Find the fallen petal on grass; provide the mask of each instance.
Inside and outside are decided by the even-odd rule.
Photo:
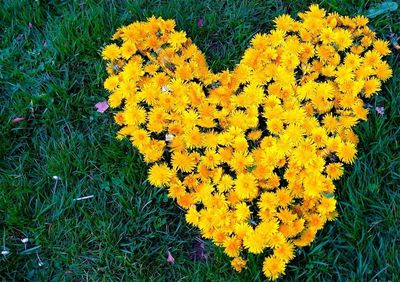
[[[101,101],[103,102],[99,102],[95,104],[95,105],[97,112],[104,113],[109,107],[108,102],[106,101]]]
[[[167,251],[167,262],[171,263],[172,264],[176,263],[175,262],[175,260],[170,251]]]
[[[206,260],[208,256],[206,252],[205,251],[205,245],[200,239],[196,239],[193,244],[193,251],[191,255],[191,258],[193,261]]]
[[[383,115],[384,115],[384,107],[376,107],[375,109],[378,114]]]
[[[198,18],[197,25],[199,28],[200,28],[204,26],[204,21],[201,17],[199,20]]]
[[[13,123],[18,123],[26,119],[22,117],[17,117],[13,119],[12,120]]]

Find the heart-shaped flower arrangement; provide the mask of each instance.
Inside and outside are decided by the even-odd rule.
[[[367,26],[368,20],[361,16],[350,18],[333,13],[327,14],[315,4],[306,13],[299,13],[300,21],[296,21],[286,14],[275,19],[276,29],[267,34],[256,34],[235,69],[215,74],[209,70],[204,56],[183,31],[175,31],[175,21],[152,17],[146,22],[135,22],[118,30],[113,37],[116,42],[105,47],[101,53],[108,62],[107,69],[109,75],[103,86],[111,92],[109,99],[110,106],[124,108],[115,114],[115,122],[122,126],[118,133],[118,138],[128,137],[150,165],[148,180],[152,185],[167,188],[169,196],[186,210],[186,221],[199,228],[203,237],[211,239],[217,245],[223,247],[226,254],[232,258],[232,266],[239,272],[245,267],[247,253],[265,254],[263,271],[267,278],[275,279],[284,273],[286,265],[294,256],[296,248],[309,245],[326,222],[335,218],[334,181],[343,175],[343,164],[352,164],[356,155],[357,136],[352,129],[360,120],[366,120],[368,111],[364,105],[364,100],[380,90],[381,82],[389,78],[392,72],[388,64],[381,59],[390,52],[387,42],[376,38],[374,33]]]

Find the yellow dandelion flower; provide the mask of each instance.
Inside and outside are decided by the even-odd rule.
[[[104,82],[104,88],[109,91],[114,91],[117,87],[119,83],[119,77],[115,75],[113,76],[109,76]]]
[[[124,59],[128,59],[136,53],[137,49],[135,43],[131,41],[128,41],[123,43],[120,49],[121,55]]]
[[[227,174],[224,174],[221,178],[219,182],[217,187],[218,187],[219,192],[225,192],[230,190],[233,186],[234,182],[231,176]]]
[[[263,192],[257,204],[261,211],[262,210],[268,210],[266,209],[274,210],[279,204],[278,199],[275,193],[269,192]]]
[[[151,140],[149,134],[146,130],[142,129],[137,129],[132,132],[132,140],[133,144],[139,148],[139,149],[143,147],[143,146],[147,146],[149,145]],[[122,117],[123,119],[123,116]]]
[[[281,15],[274,19],[274,22],[277,29],[284,31],[288,31],[291,30],[294,24],[294,20],[289,16],[291,15]]]
[[[199,128],[195,128],[188,131],[184,134],[184,138],[187,148],[192,148],[201,147],[203,143],[203,138],[202,133],[197,129]]]
[[[241,202],[235,206],[235,213],[237,220],[241,221],[245,221],[249,218],[251,214],[249,206],[244,202]]]
[[[375,93],[381,90],[381,83],[378,79],[372,78],[366,81],[364,86],[365,96],[368,98],[372,96]]]
[[[347,142],[345,143],[341,143],[338,148],[337,153],[338,156],[343,162],[351,164],[353,163],[356,156],[357,151],[355,145],[352,143]]]
[[[200,215],[199,216],[199,212],[196,209],[196,208],[192,206],[192,207],[189,208],[185,216],[186,221],[190,224],[194,225],[195,227],[198,224]]]
[[[195,168],[196,164],[195,158],[193,154],[190,154],[182,152],[175,152],[174,154],[173,152],[171,159],[173,168],[180,171],[188,173],[192,171]]]
[[[110,96],[108,98],[108,102],[110,106],[110,107],[115,108],[121,105],[122,101],[123,101],[123,97],[121,91],[115,91],[114,93],[110,94]]]
[[[364,56],[364,63],[370,66],[375,67],[381,62],[381,57],[382,57],[377,51],[373,50],[371,51],[367,51]]]
[[[123,125],[125,122],[123,116],[121,112],[119,112],[115,114],[114,117],[114,121],[119,125]]]
[[[220,160],[221,158],[220,156],[215,150],[211,149],[207,149],[205,152],[204,156],[201,157],[201,160],[204,165],[210,169],[212,169],[216,167],[220,164]]]
[[[322,215],[316,214],[310,214],[312,215],[307,215],[307,217],[308,225],[311,230],[320,230],[323,226],[326,221],[326,218],[321,216]]]
[[[332,132],[331,133],[336,131],[339,125],[337,118],[330,113],[329,113],[325,115],[324,114],[323,120],[323,122],[322,120],[324,126],[328,132]]]
[[[194,203],[194,199],[195,200],[193,195],[189,193],[177,197],[177,202],[182,208],[187,209],[191,207]]]
[[[147,146],[143,146],[141,152],[143,153],[144,157],[144,161],[148,163],[156,162],[156,161],[160,160],[163,155],[164,151],[165,143],[164,141],[159,141],[153,140],[148,144],[148,148]]]
[[[294,246],[292,243],[288,242],[284,242],[284,243],[278,246],[274,249],[274,256],[279,259],[286,263],[293,259],[294,257]]]
[[[299,165],[303,165],[306,166],[310,165],[312,161],[316,154],[316,147],[311,140],[307,139],[304,139],[304,140],[300,142],[298,146],[293,150],[292,155],[293,160],[295,160]]]
[[[180,32],[175,31],[171,33],[170,32],[168,42],[175,48],[179,48],[181,45],[187,41],[186,34],[184,31],[180,31]]]
[[[276,46],[280,45],[284,43],[285,35],[286,34],[285,31],[277,29],[270,32],[269,36],[269,40],[270,40],[272,46]]]
[[[266,246],[268,239],[265,235],[260,232],[257,232],[253,230],[250,230],[252,231],[246,233],[245,237],[243,239],[243,246],[248,249],[249,252],[255,254],[261,254]]]
[[[340,178],[343,174],[343,164],[341,163],[330,163],[332,164],[328,164],[325,169],[328,176],[329,177],[334,180],[336,180]]]
[[[218,145],[218,137],[219,137],[217,133],[213,132],[208,132],[203,134],[203,146],[209,149],[216,149]]]
[[[286,208],[281,210],[277,213],[277,217],[284,223],[288,223],[292,222],[297,219],[297,218],[296,214],[294,214]]]
[[[375,51],[381,55],[384,56],[388,55],[391,52],[389,48],[389,42],[384,40],[378,39],[374,41],[373,46]]]
[[[231,262],[231,266],[238,272],[241,272],[242,270],[246,265],[246,263],[247,261],[239,257],[234,258]]]
[[[393,73],[390,67],[387,62],[379,62],[376,66],[376,77],[381,80],[384,81],[385,81],[391,77],[392,77],[392,73]]]
[[[251,200],[256,197],[258,193],[258,191],[256,179],[251,173],[242,173],[237,176],[237,177],[235,181],[235,190],[240,200],[247,199]]]
[[[263,265],[263,272],[266,277],[270,279],[275,280],[285,272],[286,264],[281,260],[275,256],[270,256],[265,259]]]
[[[325,197],[321,199],[320,204],[318,207],[318,212],[322,214],[326,214],[334,211],[336,207],[336,200],[333,198],[327,198]]]
[[[303,247],[309,245],[315,238],[316,232],[318,232],[314,229],[306,229],[305,231],[304,229],[300,238],[294,241],[294,243],[296,246]]]
[[[239,255],[241,244],[241,240],[235,236],[231,237],[226,237],[224,241],[223,242],[224,251],[228,256],[232,257],[236,257]]]
[[[160,187],[168,184],[173,175],[173,171],[164,163],[160,164],[154,164],[149,170],[148,181],[149,179],[150,184]]]
[[[276,190],[276,195],[278,203],[279,206],[284,207],[288,206],[291,202],[292,202],[293,198],[290,192],[291,191],[286,188],[283,188]]]
[[[253,130],[255,131],[250,131],[247,136],[248,136],[249,139],[253,141],[255,141],[261,138],[262,132],[261,130]]]
[[[349,47],[352,43],[352,36],[351,32],[345,29],[338,29],[334,34],[334,41],[337,46],[338,46],[338,50],[343,50]]]
[[[120,49],[118,45],[116,44],[111,44],[107,46],[102,50],[102,55],[103,59],[107,60],[111,60],[112,61],[117,60],[120,56]]]
[[[236,172],[241,173],[245,171],[246,169],[254,164],[254,160],[253,157],[245,152],[241,151],[237,152],[234,152],[232,157],[230,161],[229,160],[229,164]]]

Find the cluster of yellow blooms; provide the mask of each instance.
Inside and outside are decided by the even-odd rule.
[[[287,263],[294,257],[296,248],[309,245],[326,222],[336,217],[335,182],[343,173],[343,164],[352,164],[356,155],[357,136],[352,129],[360,120],[366,120],[368,111],[363,101],[381,89],[381,83],[392,75],[391,67],[381,58],[389,53],[388,42],[378,39],[367,26],[368,20],[362,16],[352,18],[340,16],[336,13],[328,13],[314,4],[307,12],[299,13],[300,21],[296,21],[286,14],[275,19],[276,29],[267,34],[256,34],[235,70],[215,73],[209,70],[204,56],[183,31],[175,31],[175,21],[152,17],[146,22],[135,22],[118,30],[113,37],[116,42],[105,47],[101,53],[108,62],[107,69],[109,75],[103,86],[110,92],[109,103],[111,107],[123,107],[115,116],[115,122],[122,126],[118,133],[118,138],[128,137],[150,165],[148,180],[152,185],[167,188],[169,196],[185,209],[187,222],[199,228],[202,235],[223,248],[226,254],[232,258],[232,266],[239,272],[245,267],[247,253],[264,254],[263,272],[269,279],[275,279],[284,273]]]

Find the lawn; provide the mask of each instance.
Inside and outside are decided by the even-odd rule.
[[[103,88],[106,71],[100,53],[118,27],[153,15],[176,19],[177,28],[186,32],[206,55],[210,68],[215,71],[231,68],[239,61],[253,34],[272,30],[274,17],[284,13],[294,16],[309,5],[300,1],[264,1],[260,0],[234,1],[160,1],[38,1],[4,0],[0,15],[0,126],[0,251],[10,252],[6,256],[0,255],[0,280],[67,281],[108,281],[115,280],[154,281],[255,281],[264,279],[261,273],[262,257],[251,257],[247,268],[238,274],[231,268],[229,258],[210,242],[201,239],[198,231],[185,223],[182,210],[161,190],[150,186],[147,181],[147,167],[128,140],[119,141],[115,138],[118,127],[114,123],[111,109],[99,114],[93,105],[106,99],[107,93]],[[393,48],[388,60],[393,70],[393,77],[385,83],[380,94],[369,101],[371,108],[368,121],[360,123],[355,129],[360,139],[358,158],[354,165],[346,168],[346,174],[337,184],[339,218],[325,226],[311,246],[298,251],[296,258],[290,263],[282,280],[381,281],[400,281],[400,83],[399,51]],[[348,1],[330,0],[319,3],[327,10],[350,16],[364,13],[378,1]],[[381,38],[393,33],[400,35],[400,14],[399,10],[372,18],[369,24]],[[168,250],[175,259],[174,265],[166,260]],[[24,119],[15,123],[17,116]],[[29,238],[25,244],[22,238]]]

